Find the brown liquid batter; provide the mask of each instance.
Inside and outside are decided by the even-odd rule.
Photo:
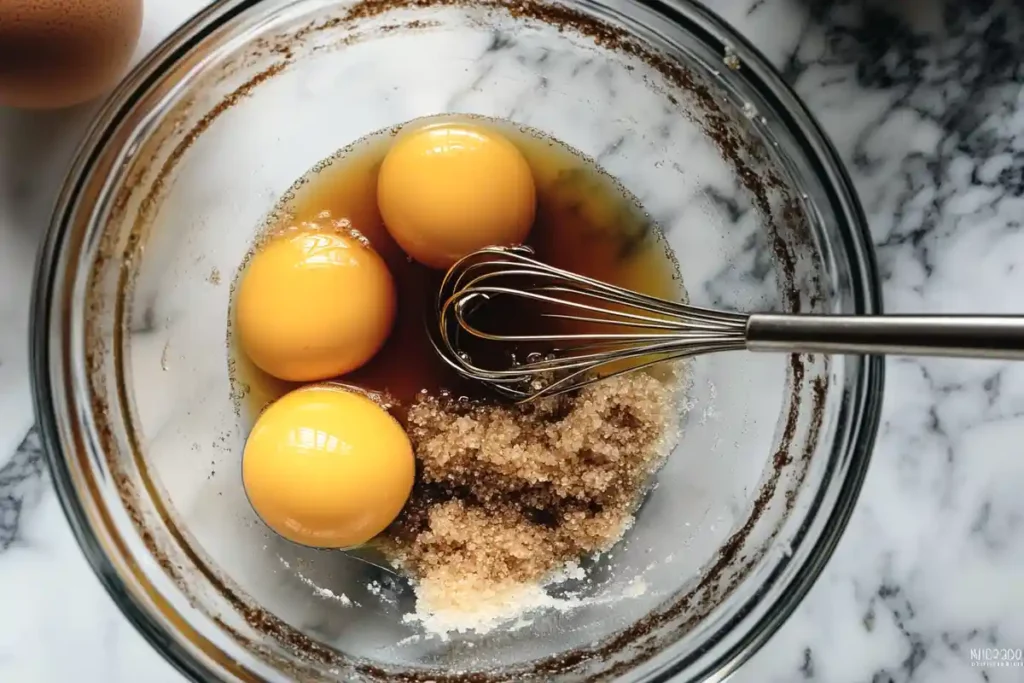
[[[424,331],[424,316],[433,305],[443,273],[415,263],[404,254],[383,226],[376,204],[376,175],[394,134],[392,130],[368,136],[330,157],[308,173],[285,195],[268,222],[265,233],[287,224],[324,222],[325,211],[334,220],[345,219],[369,241],[387,263],[397,286],[398,309],[395,327],[384,348],[367,365],[339,380],[393,398],[396,417],[404,421],[405,410],[422,389],[435,396],[442,390],[486,400],[477,385],[463,381],[435,353]],[[560,143],[501,121],[485,120],[520,147],[532,170],[537,188],[538,212],[528,242],[542,262],[660,297],[679,301],[683,292],[676,265],[658,229],[648,220],[637,200],[589,160]],[[277,380],[250,364],[238,350],[233,348],[234,378],[246,396],[245,407],[253,418],[262,408],[297,385]],[[518,334],[549,332],[551,328],[530,329],[534,316],[518,318],[513,314],[507,318]],[[584,326],[571,323],[565,331],[578,331]]]

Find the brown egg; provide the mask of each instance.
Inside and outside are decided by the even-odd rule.
[[[30,108],[56,108],[74,105],[94,98],[106,92],[121,78],[137,43],[142,23],[142,0],[0,0],[0,105]]]

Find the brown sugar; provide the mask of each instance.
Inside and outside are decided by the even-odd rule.
[[[678,379],[668,383],[643,372],[608,379],[571,395],[549,398],[526,406],[480,405],[446,397],[423,396],[408,410],[407,427],[420,467],[417,486],[403,514],[387,532],[384,551],[416,579],[420,608],[469,612],[494,609],[491,602],[512,600],[518,589],[537,585],[567,562],[614,545],[628,525],[648,479],[670,444]]]

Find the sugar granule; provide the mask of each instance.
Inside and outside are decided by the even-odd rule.
[[[442,634],[452,631],[486,631],[539,607],[572,606],[547,595],[541,585],[562,568],[577,576],[576,559],[613,546],[628,526],[650,475],[671,445],[677,412],[678,375],[663,381],[643,372],[608,379],[570,395],[549,398],[522,406],[465,403],[446,397],[423,396],[408,410],[407,427],[418,461],[418,481],[405,511],[385,535],[383,549],[390,559],[410,573],[416,589],[418,611],[408,619],[421,622],[426,630]]]

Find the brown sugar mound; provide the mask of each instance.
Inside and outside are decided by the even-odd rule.
[[[394,561],[407,569],[418,583],[420,598],[429,595],[433,604],[471,611],[479,603],[521,584],[538,583],[566,562],[606,548],[621,538],[653,469],[667,450],[675,418],[676,382],[665,382],[643,372],[608,379],[570,395],[549,398],[523,406],[473,404],[446,397],[423,397],[408,409],[407,427],[418,461],[417,483],[406,509],[385,535],[384,549]]]

